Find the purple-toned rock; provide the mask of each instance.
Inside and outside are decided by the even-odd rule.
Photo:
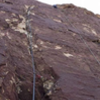
[[[0,0],[0,100],[32,100],[33,82],[33,77],[34,73],[32,66],[31,56],[29,50],[29,46],[27,36],[27,32],[30,32],[29,27],[31,26],[32,30],[32,45],[34,54],[34,58],[36,70],[36,100],[100,100],[100,61],[100,20],[100,15],[96,15],[91,12],[79,7],[77,7],[72,4],[56,5],[56,7],[44,4],[37,1],[31,0]],[[30,26],[26,28],[26,22],[28,20]],[[30,11],[27,13],[28,7],[31,7]]]

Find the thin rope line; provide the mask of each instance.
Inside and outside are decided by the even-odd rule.
[[[34,56],[32,48],[32,29],[28,20],[30,9],[31,11],[31,7],[29,7],[26,14],[27,14],[26,17],[26,25],[27,35],[29,46],[29,48],[32,60],[33,74],[33,99],[31,100],[35,100],[35,86],[36,76],[35,65],[34,60]]]
[[[99,65],[100,65],[100,64],[99,60],[98,60],[93,52],[90,48],[89,46],[81,34],[79,34],[82,39],[84,43],[87,47],[90,52],[93,56]]]
[[[83,37],[79,32],[81,31],[75,33],[78,33],[80,37],[81,38],[88,49],[97,62],[99,64],[100,66],[100,64],[99,60],[98,60],[93,52]],[[77,29],[77,28],[68,21],[71,26],[75,29]],[[71,30],[72,31],[74,32],[75,31]],[[82,31],[82,33],[83,33],[83,32]]]

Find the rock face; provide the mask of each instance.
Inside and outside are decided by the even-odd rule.
[[[33,35],[32,41],[33,41],[34,60],[35,62],[37,76],[36,79],[36,100],[100,100],[100,27],[100,15],[95,15],[91,12],[85,9],[77,7],[71,4],[57,5],[57,8],[35,1],[31,0],[0,0],[0,100],[32,100],[33,75],[33,69],[32,67],[31,56],[29,52],[29,48],[27,38],[26,20],[27,12],[28,7],[33,6],[34,8],[30,10],[28,20],[31,26]],[[41,79],[38,75],[42,76]]]

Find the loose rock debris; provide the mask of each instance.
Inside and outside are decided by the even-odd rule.
[[[100,37],[99,32],[100,34],[100,15],[96,15],[91,12],[79,7],[77,7],[71,4],[57,5],[55,10],[54,7],[32,0],[16,0],[18,1],[12,0],[0,0],[0,100],[32,100],[33,76],[33,70],[31,60],[31,56],[29,52],[28,46],[26,25],[25,23],[26,13],[28,7],[33,6],[34,8],[30,10],[29,17],[29,22],[31,26],[32,30],[32,36],[34,57],[36,69],[36,89],[35,87],[36,95],[36,100],[100,100],[100,91],[99,87],[100,83],[100,69],[99,65],[89,51],[86,46],[83,42],[79,35],[80,33],[98,60],[100,60],[100,47],[99,43]]]

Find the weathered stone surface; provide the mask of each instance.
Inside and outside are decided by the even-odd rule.
[[[35,7],[30,11],[29,16],[31,26],[33,34],[33,45],[34,57],[36,69],[37,74],[41,75],[42,79],[36,76],[36,100],[66,100],[100,100],[100,64],[96,61],[97,58],[99,62],[100,60],[100,19],[100,15],[95,15],[91,12],[85,9],[77,7],[71,4],[71,5],[66,4],[64,5],[57,5],[56,9],[49,5],[43,4],[39,2],[31,0],[0,0],[0,100],[32,100],[33,75],[33,71],[31,63],[31,56],[28,48],[26,24],[25,22],[27,9],[31,6]],[[89,50],[83,40],[82,37],[83,37],[88,46],[96,57],[96,59],[94,57]],[[46,91],[51,86],[51,90]],[[46,96],[47,92],[51,95]],[[44,84],[49,82],[51,84]],[[43,89],[43,85],[45,85],[44,87]]]

